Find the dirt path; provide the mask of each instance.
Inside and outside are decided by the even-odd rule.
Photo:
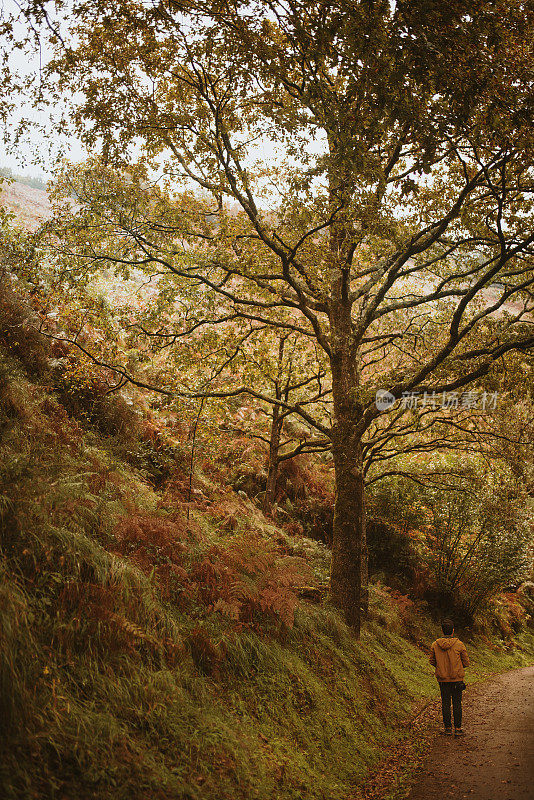
[[[409,796],[409,800],[443,800],[465,798],[472,800],[534,800],[534,666],[496,676],[465,692],[463,701],[465,737],[457,739],[438,735],[432,745],[419,778]]]

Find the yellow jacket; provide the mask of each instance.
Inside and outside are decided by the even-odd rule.
[[[469,666],[469,659],[465,646],[458,638],[452,637],[443,637],[433,642],[431,647],[429,659],[430,663],[436,667],[435,673],[436,677],[439,682],[455,682],[463,680],[465,673],[465,667]]]

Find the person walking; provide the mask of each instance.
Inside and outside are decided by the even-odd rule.
[[[441,625],[444,636],[434,641],[431,646],[429,661],[435,668],[435,672],[440,688],[442,703],[442,712],[445,735],[452,735],[451,704],[452,700],[452,714],[454,721],[454,736],[464,736],[462,725],[462,692],[465,687],[464,679],[465,668],[469,666],[469,659],[465,645],[458,638],[454,637],[454,623],[449,619],[444,619]]]

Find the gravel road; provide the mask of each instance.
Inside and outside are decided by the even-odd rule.
[[[534,800],[534,667],[528,667],[495,676],[478,686],[466,689],[463,700],[463,725],[466,735],[463,739],[437,735],[418,780],[409,796],[409,800],[443,800],[465,798],[472,800]]]

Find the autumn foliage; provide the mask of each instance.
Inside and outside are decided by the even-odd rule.
[[[113,532],[119,544],[119,552],[133,561],[155,578],[164,597],[181,607],[202,616],[212,612],[217,612],[237,623],[254,626],[267,616],[288,626],[292,626],[297,600],[296,589],[309,578],[309,571],[301,558],[282,557],[270,543],[256,534],[236,535],[227,537],[223,544],[207,544],[202,539],[198,524],[188,523],[181,517],[168,518],[143,515],[136,515],[120,520]]]

